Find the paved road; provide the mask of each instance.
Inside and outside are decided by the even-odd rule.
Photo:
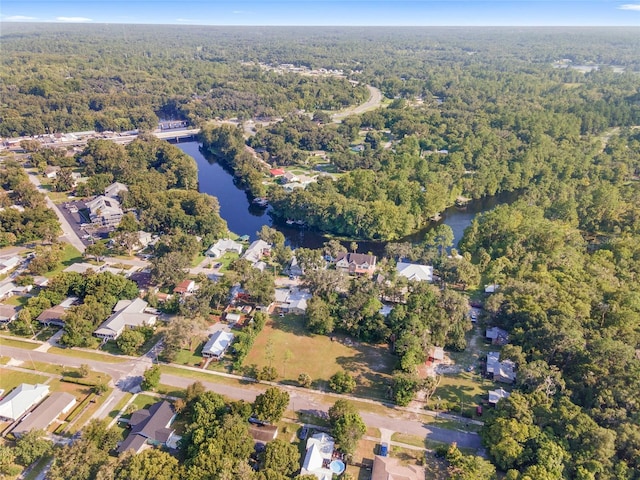
[[[85,251],[85,245],[77,235],[75,231],[71,226],[66,218],[59,209],[48,196],[46,190],[41,185],[37,174],[29,173],[28,177],[32,183],[37,187],[39,191],[45,195],[47,206],[55,212],[60,222],[63,233],[60,238],[65,242],[69,243],[81,252],[81,253]]]
[[[155,353],[152,351],[143,357],[116,364],[94,360],[78,359],[61,355],[38,352],[12,347],[0,346],[0,355],[26,361],[31,360],[68,366],[77,368],[82,364],[88,364],[93,370],[109,374],[117,387],[96,415],[105,417],[126,391],[133,390],[138,386],[143,372],[150,366]],[[478,434],[445,429],[422,422],[417,414],[393,408],[387,408],[384,413],[375,413],[363,411],[361,415],[366,424],[371,427],[382,428],[401,433],[426,437],[431,440],[448,443],[456,441],[461,448],[479,448],[481,444]],[[318,416],[324,416],[337,397],[310,390],[282,387],[287,389],[291,396],[289,407],[292,411],[312,414]],[[267,387],[261,384],[233,385],[216,382],[213,374],[211,382],[202,382],[207,388],[234,400],[253,401],[257,395],[264,391]],[[193,383],[195,380],[171,374],[162,374],[161,383],[182,389]]]
[[[366,86],[370,93],[369,99],[364,103],[352,108],[347,109],[338,113],[331,115],[333,122],[338,123],[343,119],[351,115],[360,114],[373,109],[377,108],[381,105],[383,96],[381,91],[377,88],[370,85]]]

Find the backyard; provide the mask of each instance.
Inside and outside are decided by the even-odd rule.
[[[303,316],[289,315],[282,317],[272,317],[258,336],[244,363],[246,367],[254,365],[258,368],[274,365],[279,376],[278,381],[291,384],[297,384],[297,378],[302,373],[308,374],[312,379],[316,388],[326,388],[328,379],[338,371],[345,370],[357,379],[356,395],[380,398],[385,398],[393,367],[396,361],[395,357],[389,353],[385,346],[374,346],[351,341],[343,336],[335,335],[331,338],[326,336],[309,334],[306,330]]]

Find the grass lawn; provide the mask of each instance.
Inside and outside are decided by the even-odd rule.
[[[88,359],[110,363],[121,363],[129,360],[126,358],[118,358],[110,355],[104,354],[97,352],[90,352],[82,350],[78,350],[70,348],[51,347],[47,352],[78,358]],[[36,344],[34,348],[38,346]]]
[[[163,384],[159,384],[156,388],[156,392],[162,395],[179,398],[185,398],[185,390],[176,387]]]
[[[60,265],[55,269],[51,271],[44,274],[45,277],[50,278],[61,272],[66,268],[71,265],[75,263],[82,262],[83,260],[82,254],[74,247],[70,244],[65,244],[62,261]]]
[[[110,388],[100,396],[96,396],[92,397],[97,401],[94,403],[89,403],[88,406],[80,416],[76,419],[71,427],[67,431],[67,433],[73,434],[81,430],[84,426],[86,422],[88,422],[93,415],[101,406],[111,393],[113,389]]]
[[[36,340],[42,341],[46,341],[52,336],[59,331],[59,327],[51,326],[53,327],[46,327],[39,331],[37,335],[36,336]]]
[[[335,334],[335,342],[326,336],[309,334],[305,329],[303,316],[288,315],[284,317],[272,317],[258,336],[244,363],[245,366],[256,365],[259,369],[271,363],[277,368],[279,376],[277,380],[286,383],[297,384],[297,378],[302,372],[310,375],[317,387],[326,388],[328,379],[338,371],[345,370],[356,378],[357,385],[355,395],[385,398],[387,389],[386,385],[390,381],[392,368],[396,360],[384,347],[373,346],[355,342],[353,346],[347,346],[339,341],[344,338]],[[270,363],[265,351],[273,351],[273,357]]]
[[[236,252],[226,252],[221,258],[212,260],[212,264],[219,263],[223,263],[219,270],[223,272],[228,270],[229,266],[232,262],[241,256]]]
[[[373,464],[374,456],[376,452],[377,442],[363,439],[358,442],[357,448],[353,456],[353,462],[359,464],[364,462],[371,465]],[[355,465],[348,465],[346,471],[347,473],[351,474],[354,479],[361,480],[369,480],[371,476],[371,472],[365,468],[362,468]]]
[[[48,378],[48,377],[40,375],[17,371],[5,368],[0,368],[0,388],[5,389],[5,394],[9,393],[10,390],[23,383],[31,383],[29,384],[44,383]]]
[[[207,257],[202,253],[198,253],[198,255],[193,259],[191,263],[191,267],[196,267]]]
[[[17,306],[24,307],[27,303],[30,297],[29,296],[21,295],[14,295],[10,297],[3,300],[2,303]]]
[[[209,373],[189,370],[169,365],[160,365],[161,372],[164,373],[183,377],[193,379],[193,381],[204,381],[214,383],[226,384],[236,386],[242,386],[249,389],[251,384],[236,379]]]
[[[108,417],[112,419],[115,418],[118,414],[131,398],[133,394],[127,392],[119,402],[113,408],[108,415]]]
[[[181,365],[194,366],[198,366],[203,362],[203,358],[200,354],[205,343],[206,342],[202,342],[196,349],[194,352],[186,349],[183,349],[178,352],[175,358],[172,363]]]
[[[422,437],[414,435],[404,434],[396,432],[392,434],[391,440],[396,442],[403,443],[409,445],[418,447],[425,448],[425,441],[426,437]]]
[[[142,394],[138,394],[132,402],[127,409],[127,412],[133,412],[145,408],[147,408],[161,400],[160,398]]]
[[[27,475],[22,478],[25,480],[36,480],[44,467],[52,458],[51,456],[48,456],[40,458]]]
[[[443,376],[437,390],[431,398],[428,407],[432,409],[438,407],[438,401],[447,402],[450,407],[454,405],[459,405],[461,400],[464,404],[464,410],[475,410],[475,406],[488,396],[488,391],[497,388],[495,383],[475,373],[464,372],[453,376]]]
[[[23,341],[16,338],[12,338],[0,337],[0,347],[3,346],[20,348],[24,349],[33,350],[40,346],[40,344]]]

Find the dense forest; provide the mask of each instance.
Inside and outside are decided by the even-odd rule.
[[[637,29],[307,29],[93,26],[7,26],[2,33],[0,135],[16,135],[88,129],[104,130],[153,129],[159,117],[181,118],[201,127],[203,145],[231,167],[239,182],[257,196],[267,195],[276,215],[345,237],[397,241],[387,246],[388,259],[381,262],[382,283],[353,278],[349,283],[324,265],[320,252],[296,252],[306,269],[304,281],[313,293],[306,316],[308,330],[321,334],[341,331],[366,342],[390,342],[399,359],[394,392],[397,403],[407,403],[418,386],[413,373],[431,345],[464,350],[467,326],[465,289],[489,282],[501,286],[485,301],[484,322],[507,329],[511,337],[501,356],[515,361],[519,374],[513,395],[486,416],[482,435],[491,461],[511,479],[640,479],[640,188],[640,36]],[[187,245],[195,234],[211,240],[226,233],[215,199],[198,193],[196,164],[165,143],[144,136],[125,148],[103,140],[91,141],[78,158],[92,176],[85,193],[97,193],[114,179],[130,185],[123,205],[138,210],[141,227],[166,235],[165,245]],[[432,216],[459,198],[477,198],[502,192],[517,192],[520,200],[477,217],[459,246],[460,258],[444,255],[452,240],[445,228],[428,234],[417,246],[400,242],[403,237],[424,227]],[[22,174],[9,162],[0,179],[8,193],[2,204],[21,203],[26,211],[2,211],[2,241],[6,244],[32,240],[26,225],[37,224],[40,238],[56,232],[53,218],[29,218],[41,198],[30,199]],[[289,191],[265,182],[269,166],[305,167],[313,150],[324,151],[333,170],[305,188]],[[439,286],[410,285],[394,277],[394,261],[402,258],[434,264]],[[365,83],[382,90],[386,107],[332,122],[329,112],[366,99]],[[237,127],[206,125],[215,117],[244,119],[281,117],[281,121],[261,127],[250,140]],[[345,77],[312,77],[263,69],[258,63],[343,70]],[[211,461],[194,430],[187,468],[197,479],[199,463]],[[402,299],[387,319],[379,315],[380,299]],[[186,264],[167,255],[155,270],[178,271]],[[224,419],[218,417],[211,430],[223,434]]]

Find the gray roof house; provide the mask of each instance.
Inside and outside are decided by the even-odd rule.
[[[124,452],[130,449],[137,453],[141,451],[146,444],[155,445],[166,445],[170,440],[174,434],[174,429],[170,427],[176,416],[176,415],[170,403],[166,401],[162,401],[154,404],[147,409],[142,409],[134,412],[129,421],[129,426],[131,431],[127,437],[117,448],[118,453]]]
[[[119,182],[115,182],[105,188],[104,195],[107,197],[114,198],[119,197],[119,193],[124,191],[128,191],[128,187],[124,184]]]
[[[19,309],[17,306],[12,305],[0,304],[0,323],[10,323],[18,317]]]
[[[121,335],[125,328],[131,328],[143,326],[150,326],[155,324],[157,320],[157,315],[144,312],[149,303],[139,298],[132,300],[122,300],[118,302],[114,308],[114,313],[94,331],[94,335],[105,340],[115,340]]]
[[[122,209],[118,200],[114,198],[100,195],[85,204],[90,211],[90,219],[92,223],[106,227],[116,227],[120,222],[124,214]]]
[[[61,415],[69,412],[76,403],[76,399],[74,395],[66,392],[55,392],[48,397],[30,413],[22,419],[22,421],[13,429],[12,433],[18,438],[32,430],[45,430]]]
[[[486,372],[488,376],[492,377],[494,381],[505,383],[512,383],[516,380],[515,365],[514,361],[508,360],[500,361],[500,352],[488,352],[487,355]]]
[[[270,253],[271,247],[268,243],[262,240],[253,241],[242,256],[243,259],[245,259],[253,264],[261,260],[264,255],[268,255]]]

